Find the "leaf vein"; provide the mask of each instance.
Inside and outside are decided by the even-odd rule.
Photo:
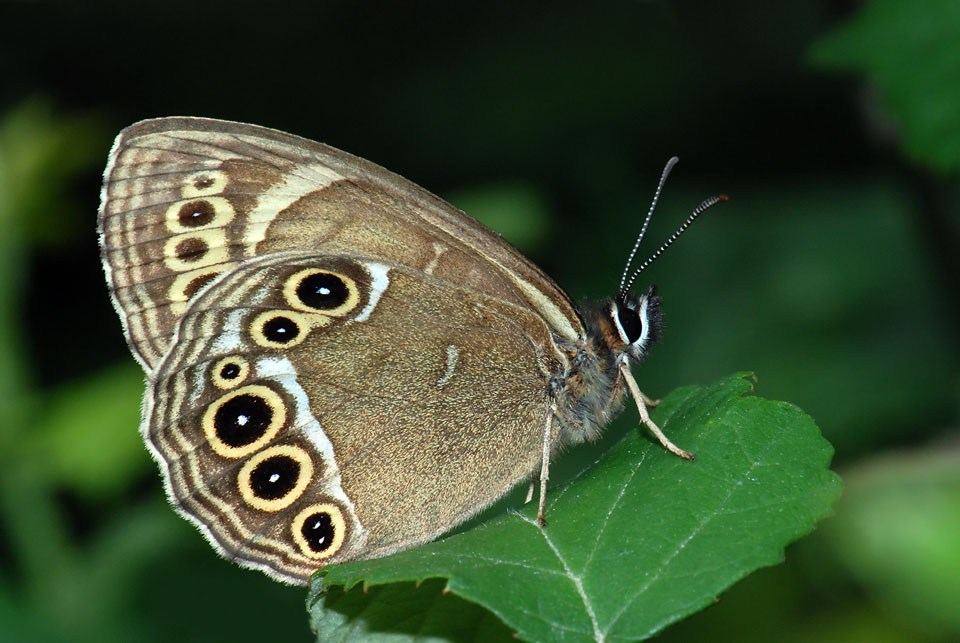
[[[663,576],[665,570],[684,549],[688,543],[696,537],[718,514],[720,507],[724,507],[738,490],[743,488],[742,484],[734,484],[724,498],[717,504],[717,508],[709,515],[704,517],[688,535],[681,541],[670,555],[665,558],[663,562],[653,575],[626,601],[622,605],[607,625],[606,631],[608,632],[628,609],[652,584]],[[748,469],[740,477],[739,483],[750,474],[760,463],[759,459],[753,461]]]
[[[625,494],[626,490],[641,467],[649,451],[645,451],[641,456],[640,460],[632,467],[629,475],[623,483],[617,496],[614,500],[595,533],[603,534],[612,515],[616,510]],[[599,536],[594,542],[591,550],[583,566],[582,573],[586,576],[586,571],[590,566],[599,547],[600,540]]]
[[[520,519],[534,527],[541,535],[548,546],[554,554],[564,570],[565,574],[572,582],[584,606],[586,613],[590,620],[593,631],[594,640],[599,642],[605,639],[604,634],[599,627],[596,615],[583,586],[581,577],[574,574],[552,540],[550,539],[545,530],[534,521],[521,514],[517,514]]]

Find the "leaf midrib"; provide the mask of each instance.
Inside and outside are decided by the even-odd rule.
[[[584,606],[586,613],[590,620],[593,631],[594,640],[599,642],[604,640],[604,636],[599,627],[596,615],[583,587],[581,577],[574,574],[564,558],[547,533],[537,522],[517,513],[521,520],[531,525],[538,531],[561,565],[567,578],[572,582]]]

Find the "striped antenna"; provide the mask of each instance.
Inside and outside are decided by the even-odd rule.
[[[659,199],[661,192],[672,169],[680,159],[674,155],[668,161],[664,168],[662,173],[647,215],[634,245],[630,253],[622,274],[619,291],[621,298],[629,289],[629,287],[624,287],[630,267],[640,244],[645,234]]]
[[[727,195],[718,195],[709,198],[703,201],[674,233],[645,261],[641,265],[631,276],[625,287],[621,286],[618,298],[622,298],[629,291],[638,275],[654,261],[671,245],[676,241],[679,237],[692,223],[702,213],[717,203],[728,200]]]

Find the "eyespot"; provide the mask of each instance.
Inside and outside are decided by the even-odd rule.
[[[316,310],[329,310],[342,306],[349,296],[349,292],[343,279],[334,274],[317,272],[308,275],[301,279],[296,288],[296,295],[298,300],[305,305]]]
[[[187,271],[220,263],[227,261],[229,257],[226,235],[223,229],[214,228],[170,237],[165,243],[163,252],[165,265],[170,269],[179,272]]]
[[[245,463],[238,474],[238,487],[242,496],[248,504],[257,509],[270,512],[282,510],[290,505],[302,495],[313,476],[313,464],[307,452],[298,447],[290,445],[279,445],[264,450],[258,453]]]
[[[228,200],[222,197],[194,198],[173,203],[168,208],[165,216],[167,228],[171,231],[177,233],[190,232],[202,229],[217,228],[223,227],[233,220],[235,213],[234,209]]]
[[[323,560],[331,557],[340,549],[344,541],[346,527],[342,512],[336,505],[328,503],[321,503],[306,508],[299,513],[292,523],[292,532],[295,541],[306,556],[316,560]]]
[[[203,430],[213,450],[223,457],[232,458],[244,457],[260,449],[276,436],[286,419],[286,407],[281,397],[270,388],[260,385],[248,385],[233,391],[219,398],[206,409],[202,419]]]
[[[332,316],[341,316],[353,310],[358,304],[360,297],[359,290],[354,280],[345,275],[318,269],[306,269],[296,273],[287,280],[284,289],[285,300],[295,309]]]
[[[196,294],[204,287],[212,281],[219,273],[219,271],[208,271],[190,280],[183,289],[183,295],[188,301]]]
[[[284,345],[294,341],[300,336],[302,332],[295,320],[288,316],[278,314],[263,322],[261,327],[264,337],[273,343]]]
[[[253,340],[257,345],[268,348],[290,348],[303,342],[312,326],[330,323],[328,319],[310,319],[305,315],[291,311],[267,311],[256,316],[250,324],[249,331]]]
[[[196,237],[189,237],[176,241],[173,254],[178,260],[190,263],[197,261],[205,255],[208,249],[208,245],[202,238]]]
[[[185,228],[193,228],[204,227],[213,221],[216,215],[215,207],[208,201],[204,200],[197,200],[185,203],[179,209],[177,215],[177,219],[180,225]]]
[[[234,388],[243,382],[249,374],[250,370],[249,363],[244,359],[237,356],[231,356],[220,360],[211,367],[210,374],[211,382],[217,387],[221,389],[227,389]]]
[[[184,177],[181,195],[185,198],[190,198],[213,195],[223,192],[226,187],[228,180],[226,173],[216,170],[206,170],[194,173]]]
[[[167,296],[170,302],[171,310],[174,314],[180,315],[185,311],[187,303],[205,286],[215,279],[217,275],[233,267],[234,263],[222,263],[217,265],[181,273],[173,280],[168,291]]]

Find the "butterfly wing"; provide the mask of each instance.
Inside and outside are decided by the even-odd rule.
[[[170,346],[177,321],[189,303],[204,287],[232,268],[266,254],[296,249],[351,254],[397,263],[533,311],[564,338],[582,339],[583,326],[568,298],[552,280],[500,237],[442,200],[406,180],[368,162],[328,146],[266,128],[223,121],[192,118],[165,118],[140,122],[124,130],[116,139],[105,174],[99,219],[104,270],[131,349],[147,373],[153,369]]]
[[[172,500],[225,555],[289,581],[304,582],[322,564],[376,556],[432,539],[486,506],[539,467],[544,423],[550,411],[549,378],[561,369],[552,348],[551,329],[531,309],[410,267],[360,255],[282,251],[265,256],[227,272],[197,296],[182,316],[172,347],[152,374],[142,430],[163,468]]]

